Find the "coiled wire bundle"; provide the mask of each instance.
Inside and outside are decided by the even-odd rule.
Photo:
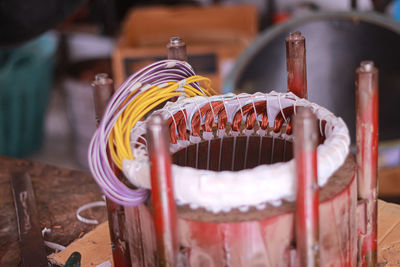
[[[131,76],[124,82],[111,98],[107,106],[102,120],[90,143],[88,154],[89,167],[95,179],[107,197],[116,203],[126,206],[135,206],[144,202],[148,196],[148,189],[133,189],[122,183],[116,175],[115,168],[122,169],[122,158],[134,159],[129,142],[130,130],[134,127],[136,123],[142,119],[151,111],[159,105],[169,100],[181,97],[204,96],[210,96],[214,92],[210,86],[210,79],[195,75],[191,66],[185,62],[173,60],[163,60],[150,65],[142,69]],[[205,84],[206,88],[201,87],[200,82]]]

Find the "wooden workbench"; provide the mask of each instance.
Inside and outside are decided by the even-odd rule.
[[[16,170],[24,170],[30,173],[35,194],[41,227],[51,228],[52,232],[46,235],[44,239],[66,246],[83,234],[91,230],[96,226],[83,223],[77,220],[75,216],[77,209],[82,205],[90,202],[102,200],[99,188],[89,173],[63,169],[43,164],[0,156],[0,262],[0,266],[18,266],[20,259],[20,254],[18,242],[18,229],[10,181],[11,177],[10,173]],[[104,207],[93,209],[82,214],[88,217],[95,218],[101,222],[106,221],[106,212]],[[49,249],[48,253],[54,252]]]

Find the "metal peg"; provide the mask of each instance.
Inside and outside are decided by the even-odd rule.
[[[152,204],[154,212],[154,223],[155,227],[159,262],[159,266],[176,266],[179,246],[177,227],[177,214],[174,197],[172,176],[171,171],[171,160],[169,152],[169,143],[168,128],[165,120],[159,115],[153,115],[147,125],[147,134],[149,158],[151,165],[151,170]]]
[[[305,39],[298,30],[290,33],[289,36],[285,39],[286,45],[286,57],[287,73],[287,77],[288,91],[292,92],[296,95],[302,98],[308,98],[307,91],[306,56]]]
[[[187,61],[187,57],[186,46],[185,42],[179,37],[172,37],[171,36],[170,41],[167,45],[167,53],[168,59],[173,59],[183,61]]]
[[[362,61],[356,72],[356,131],[357,153],[357,171],[358,193],[359,198],[366,201],[366,234],[361,237],[359,251],[359,262],[364,266],[375,266],[377,261],[377,174],[378,152],[378,71],[372,61]]]
[[[317,175],[317,149],[318,140],[317,121],[316,117],[309,108],[298,108],[294,123],[294,147],[296,168],[297,188],[296,215],[296,243],[300,266],[306,266],[308,267],[319,266],[319,189]]]

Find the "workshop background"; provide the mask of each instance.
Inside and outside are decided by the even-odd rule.
[[[372,51],[387,51],[384,55],[379,54],[374,59],[378,66],[385,71],[390,88],[381,92],[381,100],[390,101],[400,94],[396,77],[399,62],[394,53],[400,42],[400,31],[392,22],[400,17],[400,1],[375,0],[305,1],[288,0],[164,1],[93,0],[89,1],[73,1],[64,7],[50,5],[48,10],[27,13],[33,23],[29,25],[21,23],[7,28],[7,23],[3,23],[0,32],[2,37],[0,52],[0,154],[30,159],[73,169],[88,170],[87,148],[95,128],[95,118],[91,83],[96,73],[109,73],[114,79],[117,86],[132,73],[147,64],[166,57],[165,46],[171,36],[180,35],[188,45],[189,61],[198,73],[209,76],[213,81],[213,86],[218,92],[265,90],[286,90],[284,71],[284,54],[276,51],[277,43],[282,52],[283,46],[279,43],[288,29],[279,26],[293,20],[293,27],[297,28],[306,25],[306,36],[312,46],[307,51],[309,84],[313,92],[312,82],[321,84],[320,93],[310,93],[312,100],[327,107],[338,115],[343,117],[348,124],[354,140],[354,96],[347,97],[350,108],[327,101],[326,93],[352,86],[354,80],[351,62],[359,62],[360,54],[352,48],[370,46],[364,54]],[[387,105],[386,111],[381,117],[381,139],[380,168],[400,166],[400,124],[389,115],[394,107]],[[352,21],[351,14],[343,18],[341,11],[359,13],[366,19],[363,27],[337,25],[337,30],[328,33],[319,24],[342,19]],[[400,192],[393,192],[393,180],[380,186],[383,197],[387,188],[388,197],[395,197]],[[18,1],[28,9],[34,7],[34,1]],[[259,62],[252,62],[251,53],[259,55]],[[4,15],[15,7],[11,5],[3,8]],[[249,69],[253,74],[243,73],[242,68]],[[313,14],[323,14],[317,19],[313,19]],[[340,99],[344,93],[338,93],[335,97]],[[56,18],[52,9],[59,10]],[[343,76],[343,82],[334,76]],[[19,21],[17,16],[8,20]],[[265,78],[252,79],[257,75]],[[268,74],[260,76],[260,71]],[[273,55],[266,54],[270,50]]]
[[[317,0],[313,1],[285,0],[196,0],[191,1],[159,0],[69,0],[65,1],[43,0],[39,9],[36,0],[6,1],[0,8],[0,155],[36,161],[68,169],[88,171],[87,150],[96,126],[92,84],[95,74],[106,73],[112,77],[117,88],[131,74],[152,62],[166,58],[166,46],[171,36],[181,36],[187,45],[189,62],[197,73],[211,78],[216,91],[222,93],[233,92],[286,91],[286,83],[284,38],[289,30],[300,29],[307,39],[308,82],[311,100],[327,108],[345,120],[349,127],[353,144],[355,132],[354,68],[370,54],[380,71],[380,111],[379,198],[400,204],[400,179],[397,175],[400,167],[400,116],[397,102],[400,96],[400,0]]]

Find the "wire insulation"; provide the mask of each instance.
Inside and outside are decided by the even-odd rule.
[[[144,202],[150,193],[144,188],[133,189],[121,182],[115,173],[115,168],[122,169],[123,159],[134,159],[130,145],[130,133],[137,123],[145,118],[151,112],[165,102],[175,100],[180,97],[209,96],[217,93],[211,87],[211,80],[195,74],[191,66],[186,62],[174,60],[162,60],[149,65],[130,76],[113,95],[108,104],[98,128],[92,138],[88,152],[89,167],[96,181],[106,196],[115,203],[126,206],[137,206]]]

